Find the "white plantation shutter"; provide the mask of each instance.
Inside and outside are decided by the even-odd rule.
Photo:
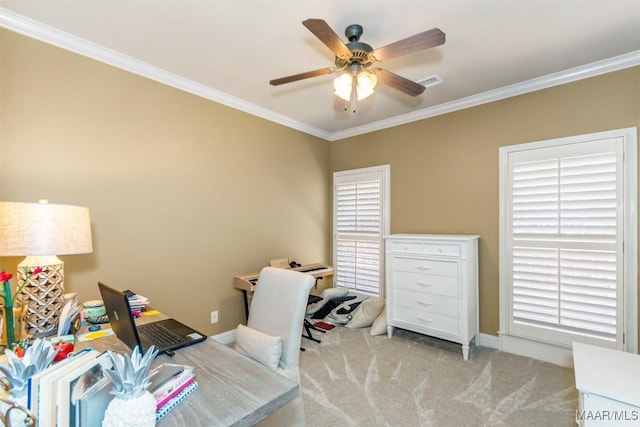
[[[370,181],[354,182],[350,182],[342,184],[336,184],[337,206],[336,205],[337,223],[337,230],[340,232],[363,232],[380,233],[381,229],[381,191],[382,185],[379,179],[375,179]]]
[[[624,319],[623,243],[623,138],[607,138],[512,152],[508,158],[508,175],[509,197],[506,205],[509,224],[508,249],[510,292],[509,329],[511,333],[566,345],[579,337],[583,340],[599,342],[612,347],[622,346]]]
[[[381,256],[380,243],[376,241],[367,241],[366,238],[349,237],[336,240],[337,249],[336,260],[336,286],[345,287],[371,294],[379,295]]]
[[[388,176],[388,166],[382,167],[370,168],[334,173],[334,285],[348,288],[368,294],[380,295],[382,280],[383,253],[382,244],[383,235],[388,231],[388,215],[386,215],[386,191]]]

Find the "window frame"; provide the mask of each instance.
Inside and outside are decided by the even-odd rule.
[[[334,286],[339,278],[338,251],[337,244],[339,236],[337,221],[337,187],[339,179],[353,179],[357,182],[359,177],[363,181],[369,180],[372,175],[376,174],[380,175],[380,190],[381,212],[380,224],[381,228],[379,235],[377,235],[380,244],[379,265],[379,273],[378,296],[384,297],[385,293],[385,275],[384,266],[385,262],[384,236],[388,235],[390,230],[390,164],[370,167],[368,167],[334,172],[332,177],[333,227],[332,225],[333,239],[332,245],[333,250]],[[371,240],[371,234],[368,234],[366,239]],[[369,295],[376,295],[368,292],[363,292]],[[356,289],[353,289],[354,292],[362,292]]]
[[[623,232],[622,238],[623,256],[622,260],[623,294],[622,316],[624,321],[622,350],[636,353],[638,348],[637,337],[638,332],[637,247],[637,128],[633,127],[601,132],[500,147],[499,151],[500,177],[500,204],[499,239],[500,259],[499,268],[500,308],[500,345],[503,350],[538,358],[556,363],[565,364],[570,346],[549,342],[529,336],[524,336],[510,329],[510,281],[508,276],[510,269],[508,264],[511,236],[507,210],[511,189],[508,182],[509,170],[509,154],[525,150],[533,150],[604,139],[615,138],[622,138],[622,181],[623,188],[621,216]]]

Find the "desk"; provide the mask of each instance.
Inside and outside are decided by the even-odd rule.
[[[209,337],[206,341],[175,351],[175,356],[159,355],[152,364],[171,363],[195,366],[198,389],[182,402],[158,423],[158,427],[183,426],[252,426],[299,396],[299,385]],[[93,347],[100,351],[113,350],[124,352],[130,349],[113,335],[95,340],[79,343],[76,348]],[[149,317],[141,316],[140,323],[161,320],[164,316],[158,315]]]
[[[259,271],[253,273],[248,273],[234,276],[233,287],[240,290],[243,292],[244,304],[246,319],[248,319],[249,309],[248,292],[254,293],[259,275]],[[319,263],[314,263],[312,264],[306,264],[299,267],[292,268],[291,270],[310,274],[317,280],[324,278],[326,276],[333,276],[333,267]]]

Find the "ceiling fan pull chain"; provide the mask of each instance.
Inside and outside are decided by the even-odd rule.
[[[355,74],[352,74],[352,78],[351,91],[349,103],[349,109],[354,113],[356,113],[357,101],[357,74],[353,73]]]

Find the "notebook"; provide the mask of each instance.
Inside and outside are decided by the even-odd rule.
[[[112,329],[119,339],[132,349],[137,345],[143,353],[153,345],[157,351],[171,354],[173,350],[194,344],[205,340],[206,336],[172,318],[142,325],[136,325],[130,307],[127,296],[122,292],[102,283],[98,283],[99,288]]]
[[[192,382],[173,398],[168,402],[156,411],[156,422],[159,422],[163,418],[173,409],[188,396],[198,388],[198,382]]]

